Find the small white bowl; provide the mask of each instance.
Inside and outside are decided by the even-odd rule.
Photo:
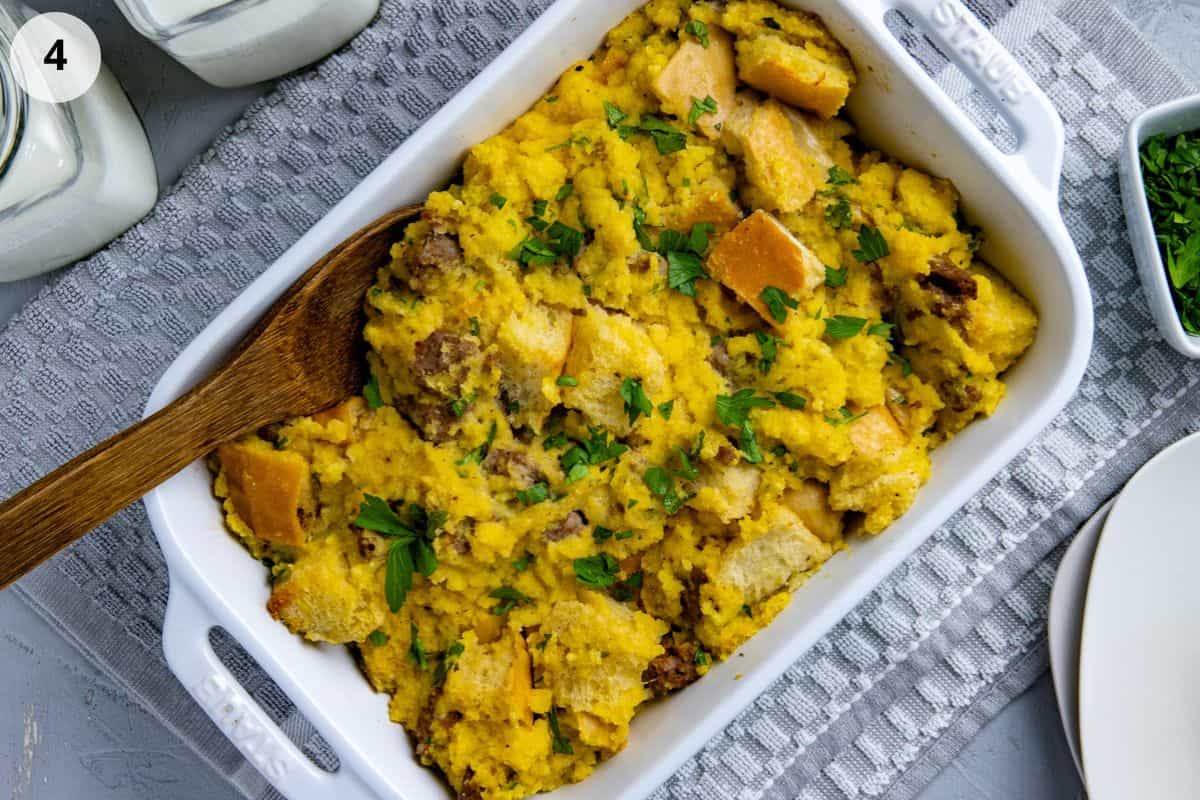
[[[1200,129],[1200,95],[1193,95],[1148,109],[1131,122],[1120,164],[1120,181],[1131,243],[1148,302],[1162,336],[1175,350],[1192,359],[1200,359],[1200,337],[1188,333],[1180,321],[1166,267],[1157,241],[1146,194],[1140,159],[1140,149],[1143,143],[1155,135],[1163,134],[1169,136]]]

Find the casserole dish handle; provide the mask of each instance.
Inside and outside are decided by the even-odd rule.
[[[1004,156],[1014,167],[1027,170],[1047,193],[1052,206],[1057,206],[1060,179],[1064,161],[1065,135],[1062,120],[1049,98],[1037,85],[1024,68],[960,0],[884,0],[884,5],[903,14],[936,44],[938,48],[994,103],[1014,131],[1018,142],[1016,152]]]
[[[252,765],[279,791],[291,800],[316,800],[335,797],[339,800],[378,800],[378,795],[366,787],[353,772],[344,765],[336,772],[330,773],[317,768],[286,736],[218,658],[209,641],[209,631],[219,623],[182,582],[172,581],[163,630],[164,653],[171,670],[214,723]]]

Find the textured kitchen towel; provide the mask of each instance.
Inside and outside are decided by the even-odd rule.
[[[1061,207],[1091,278],[1097,323],[1096,347],[1079,395],[1046,432],[746,711],[655,794],[655,798],[912,798],[984,723],[1044,670],[1043,632],[1048,591],[1058,557],[1071,534],[1149,455],[1192,429],[1200,415],[1200,365],[1174,355],[1157,336],[1137,281],[1123,225],[1116,173],[1119,146],[1127,122],[1143,107],[1183,93],[1190,88],[1121,15],[1099,0],[974,0],[972,7],[1014,51],[1059,108],[1069,131]],[[135,420],[161,371],[205,323],[537,15],[548,0],[385,0],[380,18],[348,47],[310,71],[285,79],[189,169],[148,219],[107,250],[62,274],[0,334],[0,495],[8,495],[100,438]],[[162,665],[160,628],[167,591],[166,572],[141,506],[132,507],[19,584],[18,592],[251,798],[276,796],[196,707]],[[319,764],[333,765],[337,758],[244,653],[218,635],[215,643],[254,695]],[[946,89],[1000,143],[1008,141],[1003,124],[934,49],[896,17],[892,26]]]

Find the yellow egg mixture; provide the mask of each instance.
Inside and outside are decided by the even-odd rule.
[[[229,526],[271,569],[270,613],[310,641],[354,644],[372,686],[391,695],[390,716],[411,732],[419,759],[440,769],[461,798],[520,798],[581,779],[624,746],[639,707],[698,679],[779,614],[798,585],[853,536],[878,534],[907,509],[930,472],[929,451],[996,406],[1005,392],[1000,376],[1033,342],[1038,317],[1011,285],[974,256],[979,239],[961,220],[952,185],[860,148],[839,112],[856,81],[852,61],[817,18],[765,1],[654,0],[613,29],[598,52],[570,68],[531,111],[469,153],[460,182],[432,195],[365,300],[371,380],[362,398],[221,447],[214,461]]]

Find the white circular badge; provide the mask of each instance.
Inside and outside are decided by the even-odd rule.
[[[80,19],[70,14],[59,12],[51,12],[32,17],[18,32],[14,38],[8,55],[12,71],[17,82],[29,95],[44,102],[57,103],[69,102],[83,95],[96,82],[101,66],[101,51],[98,39],[90,27]]]

